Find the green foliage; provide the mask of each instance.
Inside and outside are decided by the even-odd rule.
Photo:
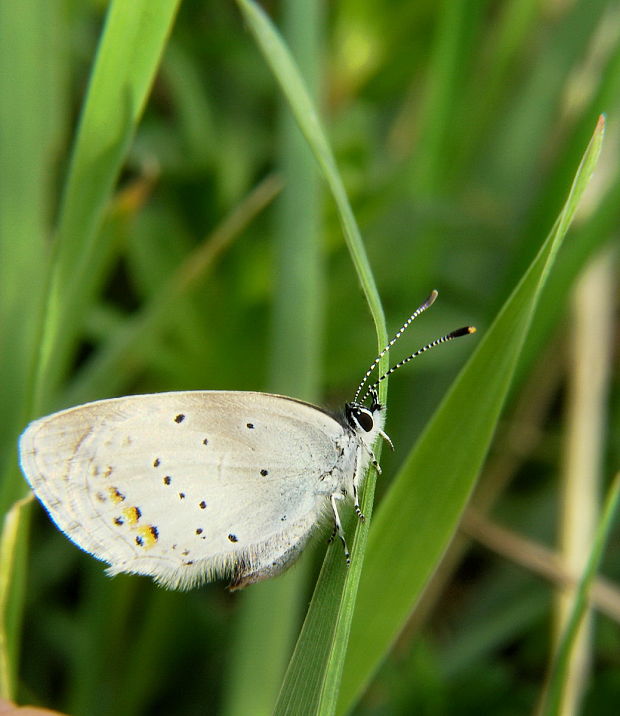
[[[572,286],[593,257],[613,239],[620,216],[620,173],[612,149],[606,149],[573,227],[559,250],[601,148],[603,110],[615,135],[620,93],[620,36],[613,2],[580,0],[550,9],[530,0],[383,3],[349,0],[329,6],[305,0],[269,5],[271,20],[250,0],[233,3],[113,0],[103,16],[101,4],[28,0],[0,4],[0,312],[1,507],[6,517],[0,554],[0,685],[2,695],[75,714],[246,713],[525,713],[540,703],[547,670],[549,714],[568,681],[568,656],[596,568],[616,581],[620,576],[617,541],[599,566],[604,536],[614,529],[610,497],[568,628],[549,667],[554,586],[462,540],[449,544],[481,473],[473,504],[503,524],[559,551],[555,523],[564,521],[564,454],[569,452],[565,396],[572,369],[564,343]],[[129,393],[198,388],[263,389],[295,395],[337,408],[348,399],[384,339],[434,288],[441,296],[391,353],[391,362],[457,325],[475,324],[479,334],[426,354],[391,378],[387,429],[397,451],[382,455],[375,514],[365,525],[348,518],[354,563],[346,570],[339,545],[326,549],[322,535],[289,574],[232,596],[218,583],[187,594],[165,592],[141,577],[105,578],[102,566],[61,536],[39,508],[16,502],[28,493],[16,461],[16,439],[29,419],[77,402]],[[618,651],[611,620],[602,616],[587,649],[593,663],[584,710],[601,715],[618,691]],[[620,403],[613,379],[603,395],[605,430],[597,457],[604,480],[618,467]],[[376,477],[370,476],[364,496],[364,513],[372,517]],[[589,498],[601,491],[593,474]],[[512,559],[528,566],[528,552]]]

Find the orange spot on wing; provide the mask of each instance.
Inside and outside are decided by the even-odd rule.
[[[118,503],[125,501],[125,495],[121,493],[117,487],[109,487],[108,492],[113,502]]]
[[[122,513],[126,519],[129,525],[135,525],[139,520],[141,516],[141,510],[137,506],[133,506],[123,509]]]
[[[158,539],[158,531],[156,527],[151,525],[141,527],[136,530],[137,535],[142,539],[140,545],[147,549],[155,545]]]

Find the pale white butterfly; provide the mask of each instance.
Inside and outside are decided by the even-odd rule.
[[[346,404],[342,416],[333,416],[319,407],[292,398],[259,392],[189,391],[129,396],[93,402],[62,411],[32,422],[20,438],[20,463],[27,480],[57,526],[79,547],[109,564],[108,574],[125,572],[149,575],[168,588],[188,588],[219,577],[229,577],[234,589],[280,574],[298,557],[317,525],[330,515],[349,562],[349,554],[336,503],[348,497],[362,520],[358,494],[370,463],[380,470],[372,448],[379,435],[391,443],[384,432],[385,408],[378,401],[376,386],[389,374],[432,346],[475,331],[469,326],[441,337],[399,362],[358,397],[380,359],[416,317],[434,303],[436,291],[409,318],[368,369],[352,401]]]

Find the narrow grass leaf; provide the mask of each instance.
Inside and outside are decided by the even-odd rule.
[[[56,238],[52,281],[48,299],[37,385],[39,401],[44,402],[62,374],[87,304],[83,297],[92,295],[89,286],[93,279],[93,272],[106,248],[98,240],[98,230],[126,152],[142,112],[179,4],[179,0],[137,0],[131,3],[115,0],[110,6],[92,74],[65,185]]]
[[[294,396],[316,403],[320,400],[322,334],[324,307],[324,287],[322,251],[322,223],[323,187],[315,160],[286,103],[282,96],[278,128],[279,166],[285,187],[274,206],[274,237],[273,244],[275,264],[269,390],[280,394]],[[306,553],[305,558],[279,579],[266,581],[245,592],[237,620],[226,679],[224,716],[242,716],[249,714],[271,716],[305,608],[311,554]],[[319,3],[294,0],[282,6],[282,32],[294,51],[313,98],[317,93],[323,37],[322,7]]]
[[[51,170],[45,161],[50,155],[50,127],[59,130],[52,108],[41,107],[41,100],[51,96],[47,87],[40,88],[41,75],[53,85],[48,73],[45,36],[51,13],[42,12],[40,3],[20,4],[17,16],[9,11],[9,2],[0,19],[9,21],[0,23],[12,37],[2,50],[13,53],[21,73],[16,83],[13,72],[0,73],[13,83],[9,96],[19,89],[17,102],[9,102],[0,116],[2,136],[11,137],[16,149],[8,155],[17,170],[8,182],[3,183],[2,197],[13,205],[4,222],[10,233],[5,236],[11,240],[10,265],[6,265],[12,276],[10,302],[7,303],[14,350],[10,352],[21,374],[18,381],[2,380],[3,385],[19,385],[24,394],[12,403],[20,407],[12,411],[22,427],[27,418],[40,411],[54,393],[82,322],[80,320],[88,306],[98,269],[107,255],[107,248],[96,241],[98,226],[143,107],[180,0],[137,0],[131,3],[115,0],[111,5],[91,81],[62,199],[59,226],[51,254],[45,244],[45,223],[50,213],[51,198],[45,195]],[[1,638],[3,673],[9,675],[17,661],[20,590],[26,539],[5,542],[3,558],[15,565],[9,591],[3,599],[3,628]],[[22,492],[26,486],[17,476],[14,446],[7,452],[11,457],[11,479],[2,483],[3,490],[19,485]],[[16,529],[23,529],[22,509],[15,513]],[[16,192],[11,196],[4,189],[6,183]],[[4,631],[4,624],[11,624],[11,633]],[[16,434],[11,434],[11,444],[15,445]],[[9,684],[2,684],[8,693]]]
[[[539,713],[542,716],[555,716],[562,713],[562,696],[566,681],[569,675],[569,664],[571,651],[579,632],[579,628],[588,605],[588,596],[602,558],[606,542],[611,530],[620,501],[620,472],[615,478],[608,492],[596,533],[590,556],[576,591],[573,604],[568,621],[552,663]]]
[[[0,614],[2,618],[0,622],[0,696],[9,699],[14,696],[16,663],[15,662],[15,653],[25,593],[25,574],[21,562],[25,552],[24,544],[27,538],[28,521],[23,512],[32,500],[31,494],[14,503],[11,509],[5,513],[0,538]]]
[[[352,564],[345,577],[341,552],[331,548],[324,563],[310,607],[283,684],[275,713],[295,712],[304,713],[329,713],[334,711],[340,681],[368,531],[367,523],[357,525],[353,542]],[[250,0],[238,0],[238,4],[267,62],[272,70],[311,149],[334,198],[350,253],[375,323],[380,349],[387,341],[383,311],[358,228],[332,153],[316,112],[300,74],[283,42],[262,10]],[[374,493],[374,476],[369,476],[361,503],[364,513],[370,518]],[[381,388],[381,398],[385,403],[387,388],[384,381]],[[379,367],[384,370],[387,363],[386,355]]]
[[[287,49],[277,32],[265,14],[255,3],[248,0],[237,0],[245,19],[274,75],[280,84],[297,122],[309,145],[322,171],[323,176],[331,191],[338,209],[344,235],[376,326],[380,348],[386,342],[385,321],[376,286],[357,225],[347,197],[346,192],[317,112],[305,87],[304,82]]]
[[[344,714],[356,702],[409,616],[453,535],[488,449],[542,288],[599,156],[605,123],[601,118],[582,160],[563,210],[536,257],[509,298],[405,462],[379,509],[370,534],[365,570],[361,580],[338,711]]]
[[[3,428],[0,436],[0,508],[4,512],[23,491],[24,484],[16,475],[14,442],[28,416],[28,394],[37,339],[38,319],[48,265],[47,220],[52,206],[53,166],[49,159],[50,150],[59,140],[57,118],[61,101],[54,78],[60,61],[56,47],[62,44],[61,36],[55,35],[58,8],[52,3],[43,5],[33,0],[20,3],[0,3],[0,104],[0,287],[0,406],[3,411]]]
[[[20,525],[21,507],[10,507],[25,490],[25,484],[17,470],[16,440],[31,411],[30,391],[48,264],[47,221],[53,205],[54,187],[54,166],[50,158],[61,140],[62,82],[65,30],[60,19],[62,12],[57,1],[25,0],[19,3],[0,3],[0,183],[0,407],[2,414],[2,430],[0,434],[0,512],[5,518],[0,559],[0,695],[10,697],[14,689],[19,658],[21,616],[25,601],[26,530]]]

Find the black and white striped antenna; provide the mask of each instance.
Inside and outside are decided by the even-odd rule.
[[[359,402],[363,403],[371,394],[376,396],[376,388],[380,383],[397,370],[421,354],[436,346],[462,336],[471,334],[476,332],[476,328],[472,326],[465,326],[432,341],[400,361],[389,369],[386,373],[382,375],[368,388]],[[356,391],[353,402],[358,402],[358,397],[371,374],[381,359],[417,317],[431,306],[439,294],[434,289],[428,297],[405,322],[373,362],[365,374]]]

